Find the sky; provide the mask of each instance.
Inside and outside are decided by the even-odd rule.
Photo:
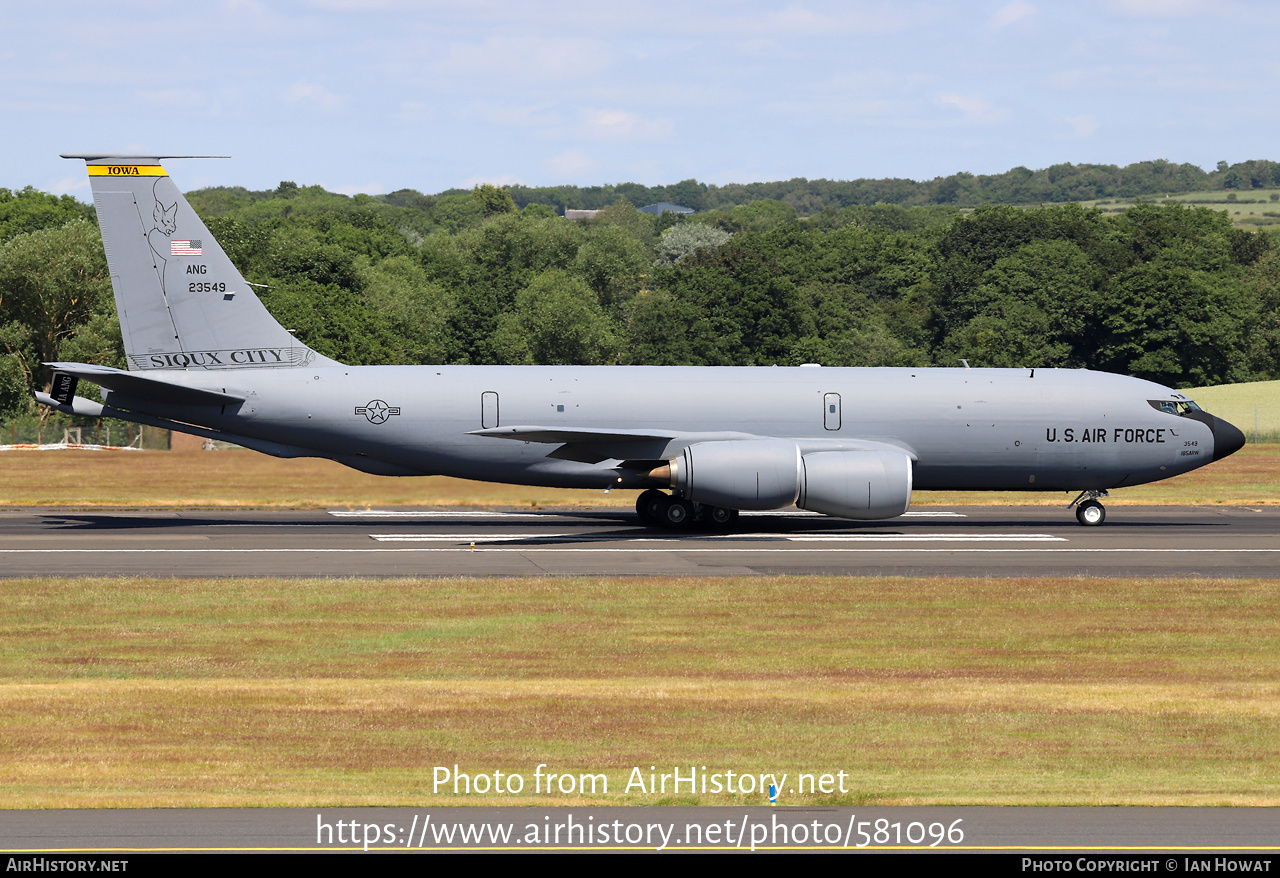
[[[0,6],[0,186],[89,196],[82,165],[58,158],[64,152],[114,151],[155,155],[230,155],[230,159],[165,162],[182,189],[229,184],[268,190],[284,179],[350,194],[411,188],[428,193],[485,182],[528,185],[667,184],[690,178],[713,184],[791,179],[932,178],[963,171],[980,174],[1065,162],[1122,164],[1160,158],[1211,168],[1220,160],[1280,159],[1280,4],[1221,0],[1027,0],[780,2],[761,0],[540,0],[536,2],[368,0],[211,0],[199,4],[51,1]]]

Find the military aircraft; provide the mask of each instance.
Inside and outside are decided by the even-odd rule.
[[[803,509],[854,520],[886,519],[904,514],[916,489],[1074,491],[1079,522],[1096,526],[1106,519],[1100,499],[1111,489],[1169,478],[1229,455],[1244,445],[1244,434],[1176,391],[1145,380],[1091,371],[1054,369],[753,367],[347,366],[317,353],[274,320],[170,179],[160,161],[180,157],[77,154],[87,165],[122,328],[128,370],[78,363],[54,363],[51,390],[36,399],[66,414],[116,418],[230,442],[278,457],[323,457],[369,473],[392,476],[441,475],[546,487],[642,488],[636,509],[643,523],[673,528],[731,525],[739,510]],[[74,395],[81,379],[100,386],[102,403]]]

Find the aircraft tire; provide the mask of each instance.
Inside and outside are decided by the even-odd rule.
[[[730,527],[736,522],[738,515],[738,510],[712,506],[703,506],[702,511],[703,520],[712,527],[718,529],[726,529]]]
[[[1084,526],[1099,526],[1104,523],[1106,515],[1105,508],[1098,500],[1091,499],[1085,501],[1077,506],[1076,515],[1079,523]]]
[[[656,489],[649,489],[642,492],[638,497],[636,503],[636,511],[641,523],[648,525],[656,525],[661,523],[659,516],[661,502],[671,499],[668,495]]]
[[[671,529],[685,529],[691,524],[694,518],[694,509],[692,503],[682,498],[668,498],[667,502],[662,505],[660,516],[662,525]]]

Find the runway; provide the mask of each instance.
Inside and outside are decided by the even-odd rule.
[[[1072,854],[1140,855],[1150,863],[1143,871],[1209,871],[1201,864],[1225,853],[1235,854],[1231,871],[1247,871],[1234,863],[1242,853],[1250,871],[1262,871],[1280,845],[1275,808],[869,807],[558,807],[532,804],[525,807],[203,809],[44,811],[9,812],[0,828],[0,849],[7,854],[91,851],[119,857],[144,851],[284,852],[506,850],[606,851],[611,850],[745,850],[906,851]],[[1038,871],[1113,871],[1069,861],[1039,865]]]
[[[674,532],[642,528],[627,509],[504,510],[130,511],[13,510],[0,512],[0,577],[89,575],[182,577],[642,575],[681,576],[766,575],[903,575],[1280,577],[1280,509],[1267,507],[1111,507],[1106,525],[1085,529],[1067,509],[1043,507],[917,508],[901,518],[879,522],[851,522],[800,512],[744,514],[733,532]]]

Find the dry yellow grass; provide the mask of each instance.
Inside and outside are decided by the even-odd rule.
[[[788,802],[1012,804],[1280,805],[1275,779],[1274,736],[1262,732],[1280,720],[1280,685],[1005,684],[946,679],[898,683],[735,682],[640,679],[620,681],[433,682],[370,680],[102,680],[0,686],[7,755],[0,781],[6,807],[155,807],[642,803],[761,804],[764,796],[624,792],[633,767],[662,772],[704,765],[712,772],[788,774],[846,772],[848,795],[783,795]],[[435,765],[471,774],[521,773],[527,788],[521,795],[454,795],[450,786],[432,793]],[[603,773],[608,781],[594,793],[533,794],[533,772],[542,763],[550,773]]]
[[[79,451],[20,451],[0,453],[0,506],[172,506],[317,508],[379,506],[461,506],[484,505],[522,506],[633,505],[636,492],[606,492],[513,486],[439,477],[394,478],[368,475],[330,461],[315,459],[281,460],[248,450],[225,451],[103,452]]]
[[[16,451],[0,453],[0,506],[145,507],[258,507],[305,508],[420,506],[633,506],[636,491],[611,492],[502,485],[440,477],[398,478],[370,476],[328,461],[312,459],[280,460],[249,451],[163,452]],[[1167,481],[1117,491],[1108,503],[1158,505],[1273,505],[1280,501],[1280,445],[1250,445],[1227,459]],[[988,492],[920,492],[913,497],[914,505],[1064,505],[1070,498],[1062,493]]]
[[[1106,501],[1107,505],[1209,505],[1270,506],[1280,504],[1280,444],[1248,445],[1229,457],[1188,473],[1164,481],[1115,490]],[[1036,505],[1065,506],[1074,495],[1069,493],[979,492],[940,492],[920,491],[913,494],[912,505]]]
[[[0,800],[8,807],[154,807],[395,804],[760,803],[760,795],[624,793],[632,767],[762,773],[847,772],[848,794],[783,795],[786,802],[894,803],[1280,805],[1280,582],[1256,580],[910,579],[784,578],[741,579],[313,580],[291,581],[53,580],[0,581]],[[431,790],[436,765],[471,773],[520,772],[529,784],[520,796],[458,796]],[[554,772],[606,774],[609,793],[534,795],[531,777],[541,762]]]

